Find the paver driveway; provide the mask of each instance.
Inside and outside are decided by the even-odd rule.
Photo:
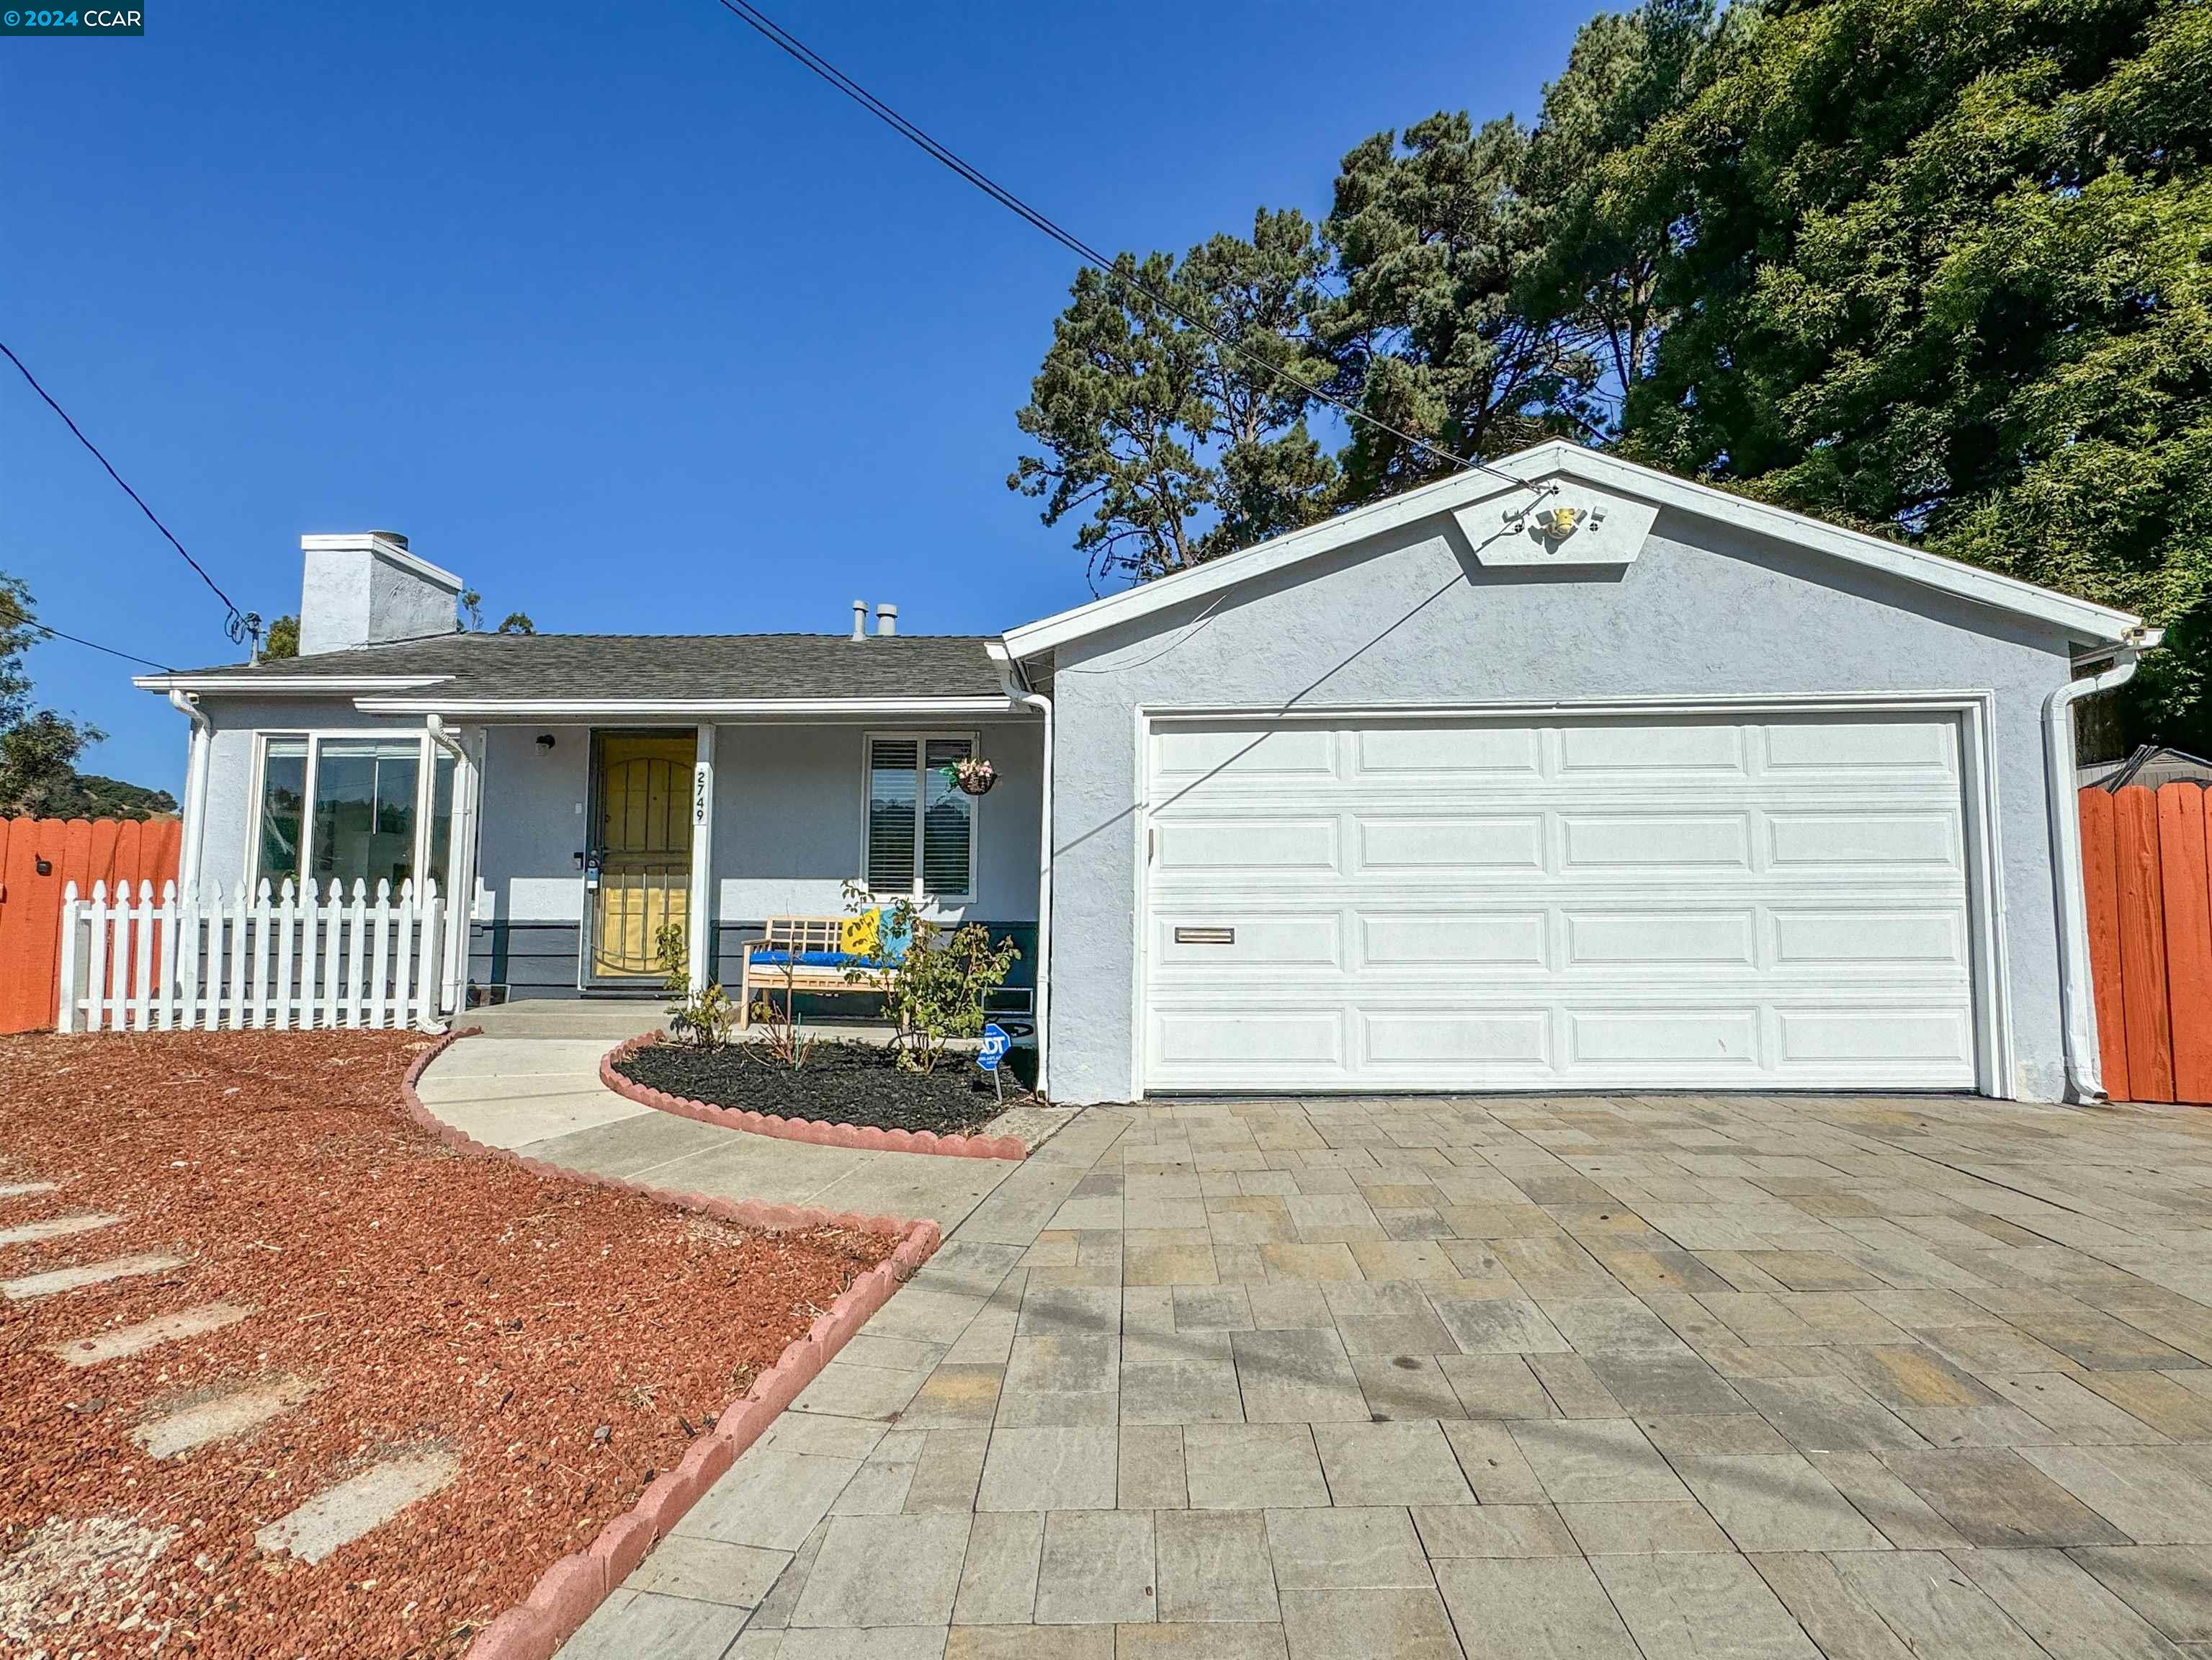
[[[1971,1100],[1827,1097],[1190,1104],[1090,1112],[1008,1178],[574,1640],[567,1656],[790,1660],[1094,1657],[1579,1656],[2025,1657],[2212,1655],[2212,1116],[2036,1108]]]

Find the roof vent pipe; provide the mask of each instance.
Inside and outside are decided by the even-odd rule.
[[[877,607],[877,635],[881,637],[896,636],[898,607],[894,604],[879,604]]]
[[[853,603],[853,620],[850,639],[857,642],[866,638],[868,606],[865,600],[855,599]]]

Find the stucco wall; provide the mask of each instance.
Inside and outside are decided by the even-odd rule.
[[[714,831],[715,913],[726,961],[766,915],[841,914],[843,885],[861,871],[864,734],[901,728],[891,723],[803,726],[726,725],[717,728]],[[475,976],[524,995],[574,992],[584,898],[578,854],[588,845],[588,728],[550,726],[489,728],[479,873],[483,888],[474,954]],[[1036,916],[1041,740],[1036,722],[963,722],[946,729],[979,732],[981,751],[998,763],[1002,782],[977,805],[977,891],[972,903],[940,910],[946,921],[977,920],[1003,925],[1033,923]],[[550,751],[536,743],[541,733],[555,737]]]
[[[799,727],[730,725],[718,728],[715,829],[716,915],[726,960],[765,915],[836,913],[843,910],[842,885],[861,870],[864,733],[901,729],[891,722]],[[471,976],[479,982],[509,985],[520,994],[574,994],[584,898],[579,854],[588,846],[589,727],[536,725],[487,727]],[[421,722],[361,715],[343,699],[284,702],[209,695],[203,703],[214,727],[204,852],[205,878],[229,891],[244,875],[253,816],[252,782],[256,734],[265,732],[356,731],[392,736],[421,733]],[[1041,735],[1035,721],[964,721],[936,730],[977,730],[982,753],[998,763],[1001,783],[977,804],[977,891],[972,903],[940,910],[946,921],[975,920],[1017,929],[1036,922]]]
[[[1137,709],[1198,706],[1257,710],[1620,698],[1951,691],[1995,693],[1995,758],[2017,1089],[2027,1098],[2057,1098],[2063,1084],[2057,952],[2040,728],[2042,700],[2069,675],[2067,643],[2055,634],[1874,573],[1673,511],[1662,511],[1634,565],[1591,573],[1501,571],[1479,567],[1460,532],[1442,517],[1385,532],[1246,589],[1200,622],[1207,601],[1192,601],[1062,650],[1054,666],[1057,739],[1050,1067],[1054,1096],[1072,1103],[1126,1099],[1134,1095],[1133,988],[1137,833],[1142,782],[1136,744]]]

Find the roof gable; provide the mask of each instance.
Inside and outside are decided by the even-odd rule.
[[[1485,563],[1549,564],[1628,563],[1660,508],[1680,510],[1961,599],[1998,613],[2039,621],[2084,644],[2116,643],[2143,635],[2142,618],[1894,542],[1844,528],[1563,441],[1553,441],[1493,463],[1495,472],[1467,471],[1376,502],[1200,566],[1010,630],[1004,638],[1012,657],[1025,660],[1185,602],[1211,596],[1283,571],[1383,532],[1425,519],[1449,516],[1457,521]],[[1534,520],[1555,506],[1567,506],[1581,515],[1571,529],[1553,538]],[[1511,473],[1525,483],[1510,483],[1496,473]]]

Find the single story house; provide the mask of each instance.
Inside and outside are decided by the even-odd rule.
[[[653,989],[657,927],[681,922],[696,968],[733,981],[738,946],[771,915],[837,913],[848,882],[1018,938],[1050,1093],[1073,1103],[1197,1091],[1929,1089],[2045,1100],[2099,1092],[2074,805],[2073,702],[2123,680],[2159,635],[2136,617],[1566,444],[1547,444],[994,637],[899,635],[891,608],[822,635],[523,636],[453,632],[457,579],[386,534],[307,537],[299,658],[142,678],[192,720],[184,871],[208,883],[428,874],[468,897],[444,995],[592,996]],[[999,784],[971,798],[945,781],[950,763],[970,754],[993,761]]]

